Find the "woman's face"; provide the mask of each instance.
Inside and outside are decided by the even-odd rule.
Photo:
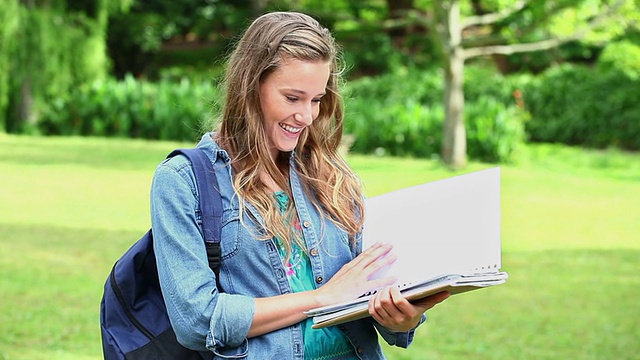
[[[292,151],[296,146],[300,135],[306,126],[310,126],[320,113],[321,99],[324,95],[330,74],[330,62],[310,62],[293,59],[284,59],[276,70],[267,76],[260,85],[260,98],[266,132],[271,150],[271,155],[275,159],[278,153]]]

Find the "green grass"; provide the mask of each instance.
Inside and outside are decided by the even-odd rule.
[[[428,312],[429,322],[420,328],[410,350],[384,347],[389,359],[635,359],[640,352],[640,208],[640,154],[629,154],[613,150],[589,151],[554,145],[537,145],[524,148],[516,163],[502,166],[502,219],[503,269],[511,273],[508,283],[498,287],[455,296]],[[115,259],[149,227],[148,198],[149,184],[156,164],[173,148],[190,144],[109,139],[23,137],[0,135],[0,330],[0,360],[75,359],[101,359],[98,312],[103,283]],[[455,175],[433,161],[353,155],[348,159],[363,179],[368,196]],[[495,166],[472,162],[465,172]]]

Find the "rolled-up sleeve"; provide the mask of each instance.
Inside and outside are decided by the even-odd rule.
[[[219,294],[218,303],[211,318],[210,327],[210,332],[207,337],[206,345],[208,349],[217,352],[216,349],[224,347],[240,347],[246,339],[252,320],[255,309],[255,304],[252,298],[239,295],[230,295],[224,294]]]
[[[381,336],[389,345],[401,347],[406,348],[412,343],[417,327],[423,323],[427,320],[426,314],[423,314],[416,328],[406,332],[395,332],[391,331],[383,326],[374,321],[373,320],[374,325],[377,329]]]
[[[239,347],[245,344],[255,311],[255,303],[253,298],[247,296],[219,293],[216,287],[215,275],[209,267],[203,238],[198,224],[196,212],[197,202],[194,176],[190,165],[186,159],[173,159],[158,166],[155,172],[151,188],[151,218],[155,252],[161,288],[171,323],[179,342],[185,347],[200,351]]]

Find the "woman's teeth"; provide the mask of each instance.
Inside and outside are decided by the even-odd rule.
[[[280,127],[289,132],[293,133],[297,133],[301,131],[303,129],[301,128],[294,127],[284,124],[279,124]]]

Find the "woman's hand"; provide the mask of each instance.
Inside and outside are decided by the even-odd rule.
[[[396,277],[388,277],[369,279],[373,274],[384,267],[390,265],[396,260],[396,256],[389,253],[393,246],[389,244],[376,243],[364,251],[350,262],[346,264],[324,285],[315,290],[320,306],[328,305],[354,299],[363,294],[369,291],[389,285],[396,281]]]
[[[402,296],[397,286],[390,286],[379,290],[374,297],[369,300],[369,312],[373,319],[383,326],[394,332],[403,332],[411,330],[417,326],[423,313],[430,309],[450,296],[448,292],[441,292],[430,296],[415,302],[411,303]]]
[[[373,273],[395,261],[396,257],[388,254],[392,247],[391,245],[375,244],[348,263],[343,266],[327,283],[315,290],[254,299],[256,306],[253,320],[248,336],[250,337],[259,336],[272,331],[286,327],[306,319],[305,310],[354,299],[368,291],[389,285],[395,282],[395,278],[391,277],[369,280]]]

